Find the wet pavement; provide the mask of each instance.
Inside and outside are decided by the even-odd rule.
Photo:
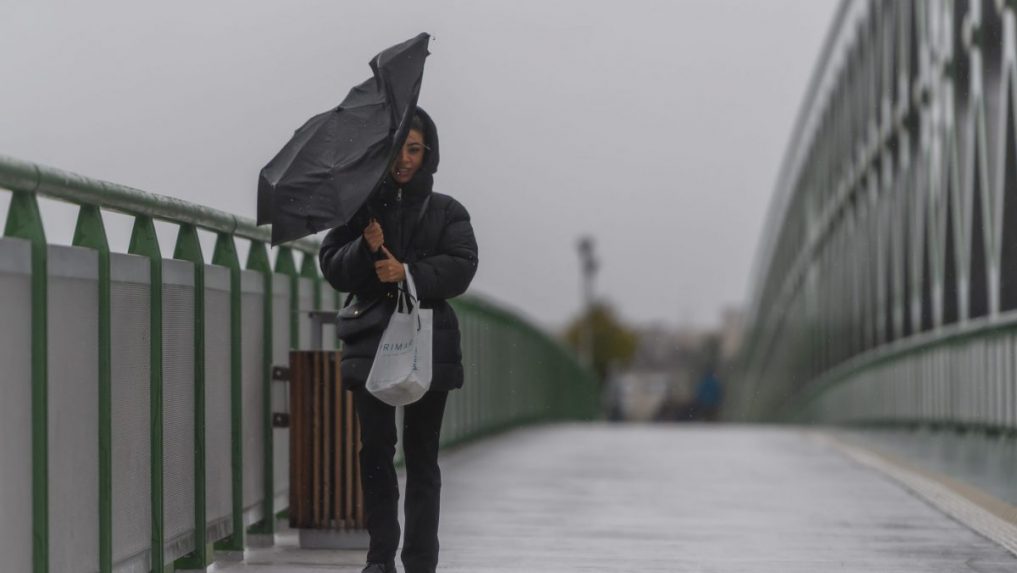
[[[864,447],[897,456],[926,470],[949,476],[973,485],[995,497],[1012,505],[1017,505],[1017,482],[1014,478],[1017,474],[1017,437],[1010,435],[993,435],[977,432],[964,433],[945,429],[936,431],[925,429],[911,431],[883,429],[879,430],[864,430],[838,431],[835,435],[839,438]]]
[[[796,429],[738,426],[576,424],[525,428],[443,454],[442,550],[439,571],[450,573],[521,572],[593,572],[816,573],[834,571],[876,573],[1017,572],[1017,557],[949,518],[880,473],[859,465],[824,442]],[[246,562],[216,570],[259,573],[359,572],[365,551],[300,551],[293,531],[277,534],[275,548],[248,550]]]

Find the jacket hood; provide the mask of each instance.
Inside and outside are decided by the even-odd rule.
[[[437,171],[440,158],[439,147],[439,141],[436,127],[430,116],[422,109],[418,107],[416,111],[422,121],[424,128],[425,154],[420,168],[414,176],[403,188],[410,192],[411,200],[421,200],[433,190],[434,175]]]
[[[430,116],[422,109],[418,107],[416,111],[420,117],[425,130],[424,137],[426,147],[423,161],[420,168],[409,182],[401,187],[409,193],[408,199],[412,202],[419,202],[431,192],[433,187],[433,176],[437,171],[440,158],[439,149],[439,141],[436,127]],[[392,179],[390,175],[386,173],[378,195],[379,199],[388,202],[395,196],[398,186]]]
[[[424,125],[425,131],[424,136],[427,149],[426,148],[424,159],[418,174],[423,173],[434,175],[437,171],[440,158],[439,149],[439,140],[436,127],[430,116],[422,108],[417,107],[417,113],[420,117]]]

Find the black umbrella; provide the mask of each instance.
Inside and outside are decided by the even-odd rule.
[[[339,106],[309,119],[275,157],[261,170],[258,189],[257,225],[272,223],[272,246],[347,223],[354,217],[381,182],[408,133],[418,98],[430,35],[423,33],[405,42],[381,51],[370,63],[374,76],[352,89]]]

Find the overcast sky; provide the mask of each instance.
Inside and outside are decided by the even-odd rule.
[[[576,241],[582,234],[593,234],[602,267],[595,290],[632,323],[712,324],[723,306],[743,303],[766,209],[796,113],[837,3],[833,0],[424,1],[342,2],[335,0],[176,0],[172,2],[4,0],[0,5],[0,153],[254,217],[257,173],[307,118],[339,103],[351,87],[370,76],[369,59],[381,49],[424,31],[434,34],[419,103],[433,115],[441,135],[442,161],[434,189],[456,196],[471,212],[480,248],[480,269],[471,289],[519,309],[545,326],[559,326],[578,310],[579,274]],[[75,209],[46,203],[44,213],[50,242],[70,242]],[[109,216],[112,247],[125,251],[131,227],[127,217]],[[172,251],[173,228],[160,226],[164,253]],[[0,191],[0,215],[6,216],[8,193]],[[210,255],[211,236],[202,237]]]

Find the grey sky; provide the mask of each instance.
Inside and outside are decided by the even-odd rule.
[[[0,5],[0,153],[254,217],[256,174],[305,119],[338,103],[350,88],[370,75],[368,59],[381,49],[425,30],[435,35],[419,101],[434,117],[442,139],[442,162],[434,188],[459,198],[471,212],[481,251],[481,267],[472,289],[523,311],[545,325],[558,326],[578,310],[577,237],[593,233],[602,265],[596,289],[633,322],[713,323],[721,306],[743,302],[763,219],[791,127],[837,0],[536,1],[484,1],[386,2],[195,0],[153,3],[132,1],[60,2],[9,0]],[[70,242],[75,209],[46,204],[44,210],[50,242]],[[126,217],[110,217],[113,248],[126,249],[130,223]],[[163,225],[164,253],[172,247],[173,229]],[[7,193],[2,193],[0,215],[6,216]]]

